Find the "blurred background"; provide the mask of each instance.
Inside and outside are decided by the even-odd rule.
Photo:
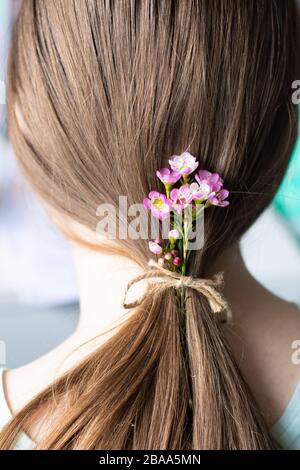
[[[20,0],[0,0],[0,366],[15,367],[32,360],[48,351],[72,333],[76,326],[78,318],[78,293],[75,274],[69,246],[48,219],[43,207],[28,187],[18,171],[14,155],[7,140],[5,130],[5,84],[7,59],[11,29],[20,4]],[[254,276],[271,291],[287,300],[300,304],[300,142],[298,142],[293,153],[288,171],[273,203],[244,237],[241,243],[242,251],[246,264]]]

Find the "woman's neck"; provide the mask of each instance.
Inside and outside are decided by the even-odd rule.
[[[73,336],[79,339],[88,340],[94,336],[103,334],[109,329],[118,325],[125,320],[129,312],[123,308],[124,297],[128,283],[134,278],[142,273],[142,268],[131,260],[125,257],[97,252],[85,248],[77,244],[73,247],[79,287],[80,307],[80,319],[76,330]],[[132,289],[132,294],[136,297],[141,296],[145,287],[145,283],[140,283]]]
[[[109,328],[120,323],[128,313],[122,306],[127,285],[133,278],[142,273],[142,269],[128,258],[92,251],[81,246],[74,244],[75,263],[77,270],[80,298],[80,319],[74,337],[87,340],[96,335],[102,334]],[[231,303],[240,303],[241,292],[243,297],[248,295],[249,287],[253,288],[253,283],[257,284],[246,269],[238,244],[228,249],[211,264],[208,274],[209,278],[219,271],[223,272],[225,280],[224,293]],[[145,287],[145,283],[139,283],[130,293],[136,298],[140,297]]]

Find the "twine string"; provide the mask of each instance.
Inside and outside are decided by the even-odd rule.
[[[231,319],[231,310],[226,300],[220,291],[220,289],[223,284],[223,274],[221,273],[216,274],[212,279],[195,278],[191,276],[185,276],[179,273],[170,271],[162,267],[153,260],[150,260],[148,264],[149,269],[129,282],[127,286],[123,303],[123,306],[126,310],[140,306],[144,301],[149,292],[137,299],[131,302],[127,302],[128,293],[132,286],[144,280],[150,280],[154,281],[151,291],[151,294],[162,292],[170,288],[180,289],[185,288],[189,288],[198,292],[206,298],[213,313],[217,314],[222,312],[226,313],[226,320]]]

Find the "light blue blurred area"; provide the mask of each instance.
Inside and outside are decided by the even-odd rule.
[[[10,29],[11,24],[10,11],[10,6],[8,0],[0,0],[0,135],[3,134],[5,121],[5,85],[6,69],[8,48]]]
[[[0,0],[0,79],[3,80],[5,76],[6,61],[8,45],[8,38],[10,27],[10,13],[9,4],[7,0]]]
[[[0,0],[0,340],[1,352],[5,346],[5,360],[0,353],[0,366],[13,367],[29,362],[46,353],[70,335],[75,329],[78,319],[78,301],[77,285],[69,246],[56,231],[46,216],[42,207],[26,186],[17,168],[15,157],[5,135],[5,117],[6,113],[5,84],[11,27],[20,4],[20,0]]]
[[[38,308],[31,306],[10,302],[5,302],[0,298],[0,367],[14,368],[32,361],[50,351],[67,338],[75,331],[78,322],[79,314],[79,309],[78,304],[71,304],[54,307],[48,307]]]
[[[300,140],[298,139],[297,143],[292,156],[291,161],[284,179],[274,201],[275,207],[286,222],[291,230],[294,234],[300,246]]]

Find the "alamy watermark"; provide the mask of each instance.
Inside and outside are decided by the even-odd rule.
[[[300,339],[298,340],[294,340],[291,346],[291,347],[293,350],[293,352],[291,358],[292,364],[296,365],[300,365]]]
[[[188,251],[200,250],[204,244],[204,205],[198,204],[196,213],[190,204],[179,212],[174,211],[169,217],[162,221],[150,216],[148,211],[144,208],[143,204],[136,204],[128,205],[128,200],[127,196],[119,196],[118,208],[111,204],[102,204],[97,207],[96,214],[99,219],[96,229],[96,233],[103,235],[108,239],[113,240],[124,240],[129,239],[136,240],[140,239],[149,240],[153,240],[158,239],[167,240],[172,229],[178,229],[179,234],[184,233],[188,233]]]

